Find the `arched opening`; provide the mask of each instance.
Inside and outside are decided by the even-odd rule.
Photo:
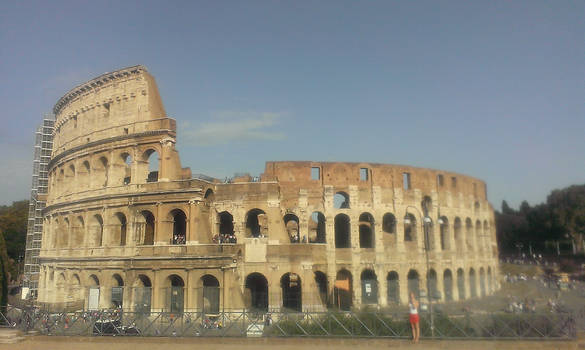
[[[416,240],[417,230],[417,226],[416,219],[414,215],[410,213],[405,214],[404,223],[404,241],[407,242],[415,242]]]
[[[475,226],[476,248],[477,252],[481,254],[483,250],[482,239],[482,226],[480,221],[478,220],[477,219]]]
[[[361,277],[362,300],[362,304],[378,304],[378,284],[377,277],[374,271],[370,269],[365,269],[361,274],[360,279]]]
[[[450,245],[449,232],[449,225],[447,217],[443,216],[442,216],[439,223],[440,225],[440,229],[441,249],[442,251],[446,251],[451,249]]]
[[[64,218],[62,223],[62,227],[61,231],[59,235],[59,240],[58,244],[60,248],[65,248],[69,247],[69,239],[71,231],[71,229],[70,222],[68,218]]]
[[[438,290],[437,285],[437,274],[435,270],[434,269],[430,269],[427,274],[427,283],[428,293],[429,297],[433,300],[440,300],[441,298],[441,292]]]
[[[474,204],[474,212],[477,216],[479,214],[480,208],[480,204],[477,200]]]
[[[387,276],[387,299],[389,303],[400,304],[400,295],[399,276],[396,271],[390,271]]]
[[[480,286],[480,292],[482,297],[486,296],[486,292],[485,275],[485,271],[483,267],[481,267],[480,270],[479,274],[480,280],[479,278]]]
[[[425,249],[428,250],[434,250],[435,248],[434,231],[434,223],[430,217],[425,217],[424,220],[424,224],[426,227],[425,244]]]
[[[66,186],[68,187],[68,191],[66,192],[72,192],[76,189],[75,176],[76,172],[75,171],[75,166],[72,164],[70,164],[66,173],[65,178]]]
[[[97,276],[92,274],[88,279],[88,310],[99,310],[100,290],[100,284],[99,280]]]
[[[408,294],[410,297],[410,293],[413,293],[417,299],[420,299],[420,289],[419,280],[419,276],[418,271],[410,269],[407,276],[407,282]]]
[[[395,216],[391,213],[385,213],[383,217],[383,221],[382,228],[385,233],[392,234],[396,233],[396,221]]]
[[[470,291],[470,295],[472,298],[477,297],[476,276],[475,271],[472,267],[469,272],[469,277]]]
[[[489,225],[487,220],[484,220],[483,225],[483,233],[481,243],[482,241],[482,248],[484,252],[489,253],[490,249],[490,240],[489,229]]]
[[[325,216],[320,212],[312,212],[309,224],[309,242],[314,243],[326,243],[326,233]]]
[[[184,281],[180,276],[172,274],[167,279],[168,293],[167,302],[167,306],[168,310],[172,313],[182,313],[184,308]]]
[[[492,277],[491,267],[488,267],[487,272],[487,280],[488,290],[488,294],[493,292]]]
[[[348,194],[344,192],[337,192],[334,196],[333,200],[334,208],[337,209],[346,209],[350,208],[350,198]]]
[[[181,245],[186,243],[186,215],[181,209],[175,209],[171,211],[173,223],[173,230],[172,245]]]
[[[206,190],[204,197],[205,201],[209,202],[213,202],[215,198],[214,191],[210,188]]]
[[[288,236],[291,243],[300,243],[301,239],[299,229],[299,220],[297,216],[291,213],[285,215],[283,219]],[[305,236],[304,242],[306,242],[306,238]]]
[[[70,295],[74,302],[75,301],[83,301],[81,282],[78,274],[73,274],[71,280],[70,287],[71,285],[71,291]]]
[[[98,214],[94,214],[90,220],[89,228],[89,232],[90,246],[97,247],[102,246],[103,242],[103,218]]]
[[[120,212],[116,212],[112,220],[112,226],[111,244],[115,246],[125,246],[126,242],[127,226],[127,220],[125,215]]]
[[[444,272],[443,278],[443,282],[445,301],[452,301],[453,299],[453,280],[452,273],[450,269],[446,269]]]
[[[457,254],[460,255],[463,251],[464,244],[464,239],[462,233],[462,223],[460,218],[456,216],[454,223],[454,238],[456,249]]]
[[[131,175],[132,157],[127,153],[122,153],[121,155],[121,159],[123,163],[122,180],[123,185],[127,185],[131,183]]]
[[[52,228],[51,247],[54,248],[58,248],[59,246],[59,240],[61,233],[62,225],[58,218],[54,221]]]
[[[432,200],[429,196],[425,196],[422,201],[421,203],[421,207],[423,211],[424,216],[430,216],[430,214],[429,214],[432,210]]]
[[[82,164],[81,168],[78,175],[79,176],[81,177],[80,181],[80,185],[85,186],[85,188],[89,188],[91,184],[91,167],[89,161],[85,160]]]
[[[218,314],[220,306],[220,286],[219,282],[215,276],[209,275],[204,275],[201,279],[203,287],[202,299],[202,309],[203,313],[208,314]]]
[[[285,273],[281,278],[280,283],[282,291],[283,308],[294,311],[301,312],[302,310],[302,292],[301,279],[297,274],[293,273]]]
[[[233,216],[229,212],[225,211],[218,214],[219,218],[219,243],[238,243],[234,233],[234,229]]]
[[[373,216],[369,213],[362,213],[359,218],[359,234],[360,248],[374,248],[375,243],[374,228],[374,220]]]
[[[151,310],[152,288],[152,284],[150,279],[145,275],[139,274],[134,284],[134,312],[144,315],[149,315]]]
[[[339,214],[334,218],[335,241],[335,248],[351,248],[350,239],[350,220],[348,216],[344,214]]]
[[[145,162],[146,174],[146,182],[157,182],[159,177],[159,156],[157,151],[153,149],[150,149],[143,153],[143,162]]]
[[[472,253],[474,249],[473,244],[473,226],[472,222],[470,218],[466,218],[466,241],[467,251]]]
[[[66,279],[64,273],[60,273],[57,278],[56,283],[56,290],[57,300],[60,301],[66,301],[67,299],[67,284]]]
[[[123,298],[124,282],[122,278],[119,274],[113,274],[111,282],[111,308],[122,308],[123,304]]]
[[[260,209],[252,209],[247,213],[246,218],[246,237],[264,237],[266,232],[266,215],[264,211]]]
[[[321,303],[326,306],[329,304],[328,297],[328,282],[326,274],[320,271],[315,271],[314,274],[315,282],[318,290]]]
[[[457,271],[457,284],[458,290],[459,300],[463,300],[466,298],[465,287],[465,278],[463,269],[459,268]]]
[[[249,295],[249,303],[247,303],[248,308],[254,311],[259,311],[264,312],[268,311],[268,283],[266,279],[262,274],[258,273],[252,273],[246,277],[245,287],[248,291]]]
[[[337,306],[340,310],[349,310],[353,304],[353,292],[352,275],[347,269],[343,269],[338,271],[334,287],[334,296],[335,302]]]
[[[108,182],[108,161],[106,157],[100,157],[98,160],[96,169],[95,173],[95,177],[98,184],[102,187],[106,187]]]
[[[84,226],[84,221],[82,216],[77,216],[73,221],[71,232],[71,245],[74,247],[79,247],[83,246],[83,241],[85,229]]]
[[[139,239],[138,241],[143,245],[154,245],[155,227],[155,220],[154,216],[151,212],[147,210],[143,210],[137,217],[137,235]]]

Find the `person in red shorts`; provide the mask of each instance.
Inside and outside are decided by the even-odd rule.
[[[416,299],[414,293],[410,292],[409,313],[409,318],[411,326],[413,338],[413,343],[418,343],[420,335],[419,316],[418,311],[419,303]]]

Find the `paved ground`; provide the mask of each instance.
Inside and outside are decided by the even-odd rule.
[[[322,339],[314,338],[310,339],[288,338],[253,339],[201,338],[155,338],[85,337],[50,337],[38,336],[29,338],[23,342],[15,344],[0,344],[0,350],[104,350],[129,350],[133,349],[148,350],[168,349],[171,345],[173,350],[203,350],[220,349],[224,350],[249,349],[262,349],[297,350],[309,347],[313,350],[328,349],[349,350],[379,348],[420,349],[440,349],[517,350],[557,349],[564,350],[585,349],[585,339],[569,342],[552,341],[546,342],[508,341],[422,341],[418,344],[413,344],[409,341],[375,339],[377,340],[361,339]]]

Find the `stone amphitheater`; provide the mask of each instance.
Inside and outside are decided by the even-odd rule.
[[[86,309],[120,308],[138,312],[169,312],[239,310],[276,310],[317,311],[332,307],[347,309],[370,305],[384,309],[406,303],[410,291],[439,303],[485,296],[498,289],[498,259],[493,210],[487,200],[486,184],[477,178],[440,170],[388,164],[298,161],[267,162],[263,175],[220,179],[191,174],[190,169],[182,167],[176,147],[176,121],[167,116],[154,79],[143,66],[136,66],[101,75],[68,91],[53,107],[56,119],[40,260],[38,302],[59,305],[74,305]]]

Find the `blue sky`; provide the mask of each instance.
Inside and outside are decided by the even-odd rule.
[[[0,144],[4,159],[0,176],[0,205],[29,197],[33,133],[44,113],[50,112],[57,99],[74,86],[105,72],[143,63],[155,77],[168,114],[179,122],[178,144],[183,166],[190,166],[192,171],[222,178],[237,172],[261,173],[267,160],[359,161],[401,164],[450,170],[478,177],[488,182],[489,200],[498,209],[503,198],[516,207],[524,198],[532,204],[541,203],[552,189],[585,182],[585,2],[581,1],[110,1],[5,1],[0,3],[0,93],[1,113]]]

